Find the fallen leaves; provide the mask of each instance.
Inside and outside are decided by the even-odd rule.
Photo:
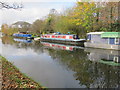
[[[4,58],[2,58],[2,77],[3,75],[2,89],[6,89],[19,88],[35,88],[42,89],[40,85],[31,79],[27,77],[27,76],[23,74],[13,65],[11,65],[13,64],[9,62]]]

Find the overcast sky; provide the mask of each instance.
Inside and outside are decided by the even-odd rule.
[[[25,1],[21,0],[3,0],[3,2],[8,2],[10,4],[13,2],[21,3],[22,2],[24,6],[25,7],[21,10],[5,9],[0,9],[0,26],[2,23],[6,23],[10,25],[11,24],[16,22],[17,21],[26,21],[30,23],[31,23],[37,19],[41,19],[47,15],[49,13],[50,9],[54,9],[53,8],[57,10],[59,13],[66,9],[67,8],[71,7],[75,4],[76,0],[23,0]]]

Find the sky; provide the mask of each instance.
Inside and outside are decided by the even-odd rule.
[[[50,9],[54,9],[53,8],[57,10],[60,13],[66,9],[71,7],[74,6],[75,2],[79,1],[81,0],[0,0],[2,2],[7,2],[9,4],[13,4],[13,2],[16,3],[14,2],[18,3],[22,3],[24,6],[24,8],[20,10],[6,9],[0,9],[0,28],[3,22],[4,23],[5,23],[9,25],[14,23],[18,21],[26,21],[30,23],[32,23],[37,19],[41,19],[45,17],[45,16],[49,14]],[[109,1],[107,0],[94,0],[97,1]],[[85,0],[87,1],[89,0]]]
[[[19,0],[20,1],[16,0],[15,1],[13,0],[5,0],[2,2],[7,2],[9,4],[13,3],[11,2],[22,3],[24,6],[25,7],[20,10],[8,9],[0,9],[0,26],[4,23],[8,24],[9,25],[14,23],[18,21],[26,21],[30,23],[32,23],[37,19],[41,19],[48,15],[51,8],[52,10],[53,8],[57,10],[58,13],[60,13],[66,9],[71,7],[75,4],[76,0],[60,0],[62,1],[58,0],[23,0],[25,1]]]

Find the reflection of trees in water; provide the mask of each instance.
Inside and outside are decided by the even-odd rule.
[[[34,42],[34,41],[31,43],[21,43],[21,48],[29,49],[29,48],[33,50],[35,51],[33,52],[39,53],[37,54],[43,53],[43,46],[39,43],[41,42]]]
[[[93,62],[87,59],[87,53],[85,52],[81,49],[77,49],[73,51],[57,50],[52,49],[48,49],[49,53],[49,54],[52,58],[56,60],[57,59],[65,65],[70,69],[71,69],[75,72],[77,72],[74,75],[76,79],[80,81],[79,83],[80,85],[84,85],[89,88],[93,87],[94,88],[107,88],[118,87],[119,83],[120,85],[119,79],[120,81],[120,74],[119,67],[115,67],[103,64],[97,62]]]
[[[3,45],[4,44],[10,44],[11,45],[15,43],[15,41],[13,41],[13,37],[3,36],[5,37],[1,37]]]
[[[105,88],[117,87],[119,79],[118,77],[119,75],[119,70],[118,72],[119,67],[113,67],[98,63],[87,63],[88,61],[82,64],[80,62],[77,68],[74,68],[74,70],[76,73],[75,75],[80,82],[80,84],[86,85],[88,87]]]
[[[40,41],[34,42],[33,40],[32,43],[31,43],[17,42],[13,40],[13,37],[4,36],[3,38],[2,36],[2,43],[5,44],[9,44],[17,48],[23,48],[27,50],[27,49],[31,49],[35,51],[35,52],[39,54],[39,53],[43,53],[43,45],[40,44]]]
[[[84,50],[80,49],[74,49],[74,51],[68,51],[57,49],[57,50],[49,48],[45,48],[38,40],[38,42],[34,41],[32,43],[28,43],[16,42],[12,39],[5,37],[3,37],[2,40],[3,44],[9,44],[13,45],[18,48],[22,48],[26,49],[30,48],[34,50],[37,54],[45,52],[50,54],[49,55],[55,60],[58,60],[58,62],[65,66],[69,69],[73,70],[75,72],[74,77],[81,82],[79,82],[80,85],[84,85],[89,88],[93,87],[94,88],[105,88],[118,87],[118,86],[120,83],[120,67],[115,67],[103,64],[97,62],[93,62],[89,60],[88,59],[87,54]]]

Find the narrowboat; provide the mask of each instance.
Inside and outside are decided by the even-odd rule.
[[[87,33],[87,42],[84,43],[85,48],[86,47],[99,48],[107,49],[120,50],[120,32],[89,32],[91,33]]]
[[[84,46],[84,41],[85,43],[86,39],[79,39],[78,35],[69,34],[65,34],[55,33],[53,34],[46,34],[41,36],[40,38],[42,41],[46,41],[50,42],[48,41],[53,42],[54,42],[58,43],[56,42],[61,43],[71,44],[74,45],[72,44]]]
[[[12,35],[15,37],[25,38],[32,39],[33,38],[31,34],[20,33],[16,33]]]

